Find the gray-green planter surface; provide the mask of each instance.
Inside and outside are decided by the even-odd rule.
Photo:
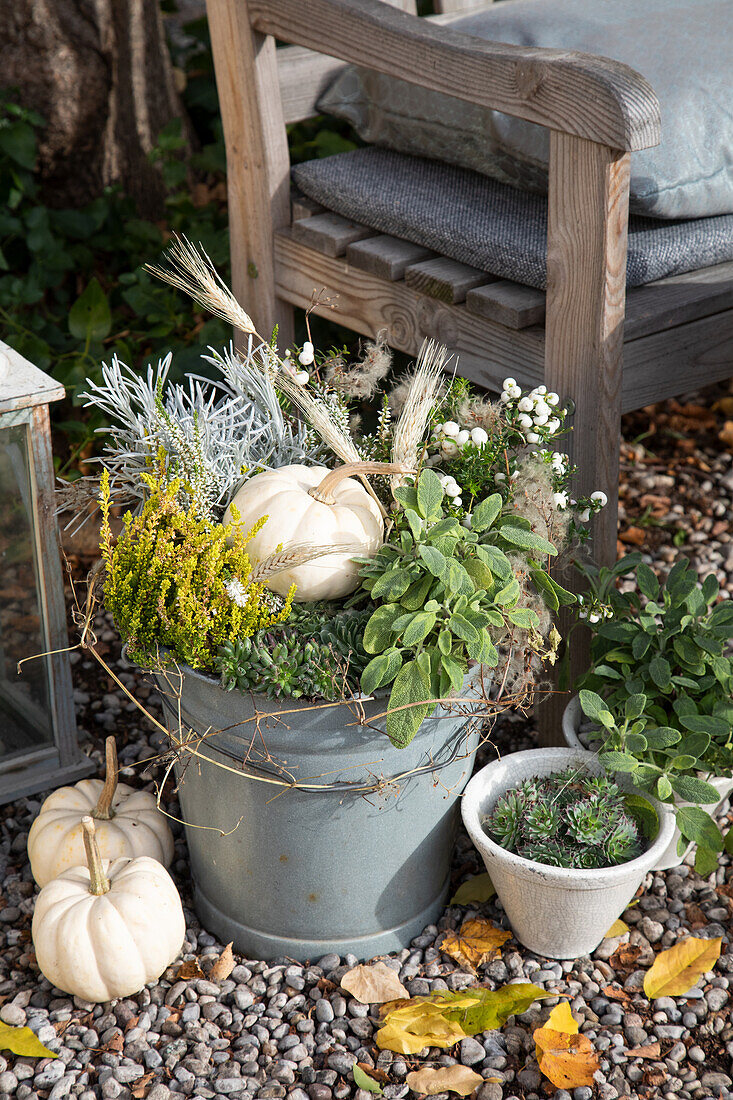
[[[670,814],[659,814],[660,826],[657,836],[641,856],[618,866],[591,870],[556,868],[526,859],[499,846],[484,831],[482,822],[505,792],[517,786],[524,778],[547,775],[571,766],[582,766],[592,774],[601,774],[603,770],[594,754],[582,749],[542,748],[510,754],[483,767],[468,784],[462,800],[463,820],[468,832],[482,857],[515,936],[522,944],[538,955],[560,959],[576,958],[594,950],[633,897],[637,889],[671,839],[674,823]],[[650,798],[650,802],[659,810],[659,803]]]
[[[563,712],[563,734],[568,746],[584,749],[586,748],[580,737],[581,724],[583,716],[579,697],[574,695]],[[693,846],[690,842],[680,855],[677,850],[681,835],[676,826],[668,848],[662,853],[659,860],[654,866],[653,870],[665,870],[680,866]],[[708,775],[702,777],[718,791],[720,798],[716,805],[708,804],[703,808],[713,816],[719,812],[723,803],[733,791],[733,778]],[[675,805],[678,807],[694,805],[675,796]],[[664,810],[671,813],[671,806],[661,804]]]
[[[182,723],[201,735],[195,756],[185,753],[178,767],[180,800],[190,856],[197,911],[205,927],[249,957],[312,960],[332,952],[365,958],[401,949],[439,916],[445,904],[458,812],[457,801],[471,775],[479,739],[478,725],[465,712],[448,714],[440,708],[421,727],[410,747],[395,749],[374,718],[386,709],[386,697],[363,702],[363,724],[354,706],[311,706],[298,700],[274,700],[224,691],[216,680],[189,669],[155,678],[165,700],[168,729],[177,735],[179,684]],[[283,779],[312,784],[321,789],[290,789],[261,779]],[[382,779],[393,780],[365,793]]]

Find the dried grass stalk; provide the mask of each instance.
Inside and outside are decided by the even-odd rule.
[[[430,340],[425,340],[420,350],[415,371],[410,380],[403,407],[394,432],[391,456],[392,461],[415,469],[419,467],[421,449],[432,411],[439,398],[443,382],[443,371],[449,356],[446,348]],[[401,484],[404,478],[398,475],[392,478],[393,488]]]
[[[201,245],[197,248],[184,236],[174,235],[168,249],[166,257],[170,265],[169,269],[146,263],[145,268],[163,281],[187,294],[211,313],[230,323],[240,331],[258,336],[252,320],[238,302],[231,291],[218,274],[210,258]]]

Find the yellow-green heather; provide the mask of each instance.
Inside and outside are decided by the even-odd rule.
[[[178,499],[181,481],[166,482],[165,475],[142,475],[150,494],[139,515],[125,514],[123,530],[115,544],[109,522],[110,500],[109,476],[105,470],[101,483],[101,505],[103,517],[100,548],[106,567],[105,602],[134,660],[157,660],[160,649],[168,649],[177,658],[194,668],[212,668],[215,651],[226,642],[248,637],[262,629],[289,618],[294,586],[282,602],[262,585],[247,582],[252,570],[245,546],[268,519],[263,516],[246,535],[233,524],[230,528],[184,510]],[[236,586],[236,599],[229,593]]]

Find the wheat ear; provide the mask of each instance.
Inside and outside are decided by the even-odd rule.
[[[271,577],[288,569],[297,567],[317,558],[333,554],[356,553],[358,549],[354,544],[341,544],[319,545],[302,543],[295,544],[269,555],[256,564],[247,580],[254,584],[266,582]]]
[[[211,259],[200,244],[197,249],[185,236],[174,235],[167,251],[166,258],[171,267],[160,267],[156,265],[146,264],[146,269],[163,281],[187,294],[211,313],[229,322],[238,330],[259,337],[252,320],[238,302],[231,291],[218,274]]]
[[[420,449],[428,426],[431,413],[438,400],[443,380],[443,371],[449,356],[446,348],[428,339],[422,345],[400,417],[394,431],[391,455],[392,461],[413,468],[419,468]],[[401,480],[398,476],[392,479],[393,486],[400,484]]]

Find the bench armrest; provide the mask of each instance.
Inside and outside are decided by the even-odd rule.
[[[660,137],[659,105],[655,93],[645,78],[621,62],[577,52],[488,42],[414,16],[376,0],[248,0],[249,15],[255,29],[264,34],[382,72],[452,96],[619,150],[629,151],[657,145]]]

